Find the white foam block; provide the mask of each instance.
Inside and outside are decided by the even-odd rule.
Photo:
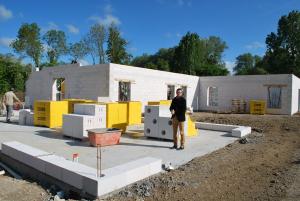
[[[21,111],[20,109],[19,116],[19,124],[22,125],[26,125],[26,117],[27,113],[30,113],[30,110],[28,109],[22,109]]]
[[[251,127],[247,127],[241,126],[240,127],[233,129],[231,133],[232,135],[232,136],[241,138],[242,137],[247,136],[245,135],[251,134]]]
[[[146,119],[145,117],[144,124],[144,135],[148,137],[158,137],[158,118],[150,116],[149,115]]]
[[[101,196],[121,188],[125,186],[160,172],[161,170],[162,160],[149,157],[143,158],[108,169],[102,171],[106,176],[99,178],[97,178],[95,169],[73,161],[69,161],[61,157],[53,155],[45,155],[47,153],[15,141],[13,142],[2,143],[2,153],[7,155],[23,163],[27,164],[32,161],[32,158],[23,157],[28,155],[33,156],[37,162],[44,165],[40,166],[32,167],[42,172],[59,180],[95,196]]]
[[[158,138],[165,139],[173,140],[173,129],[172,120],[168,117],[159,117],[159,123]]]
[[[158,106],[154,105],[149,105],[151,106],[145,106],[145,112],[144,110],[145,119],[149,114],[152,117],[171,117],[171,112],[169,110],[169,106],[165,105],[156,105]]]
[[[146,157],[127,163],[111,168],[103,170],[104,177],[99,178],[91,177],[84,177],[84,181],[83,185],[85,191],[93,195],[97,196],[101,196],[111,192],[119,189],[135,182],[148,177],[155,174],[159,173],[161,170],[162,161],[159,159],[148,157]]]
[[[94,116],[86,115],[70,114],[67,114],[63,115],[63,133],[64,135],[80,139],[82,139],[88,136],[87,131],[88,129],[99,128],[99,127],[95,125],[95,118]]]
[[[75,114],[88,115],[96,116],[104,118],[105,116],[106,118],[106,105],[90,104],[75,104],[74,107],[74,112]]]
[[[32,112],[28,113],[26,115],[26,122],[25,120],[26,125],[30,126],[34,125],[34,113]]]
[[[25,164],[36,169],[38,169],[43,171],[45,167],[45,165],[38,157],[42,156],[51,155],[51,154],[46,152],[18,142],[17,141],[14,141],[10,142],[2,143],[2,153],[8,156]]]

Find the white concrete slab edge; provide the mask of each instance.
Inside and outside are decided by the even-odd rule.
[[[233,137],[238,137],[240,138],[245,136],[251,133],[251,127],[234,125],[219,124],[202,122],[195,122],[195,125],[197,129],[213,130],[218,131],[230,132]]]
[[[54,155],[21,143],[16,141],[2,143],[2,153],[43,173],[57,179],[89,194],[96,197],[102,196],[140,180],[161,172],[162,160],[150,157],[141,158],[115,167],[103,170],[102,173],[106,176],[99,178],[97,176],[97,170],[82,164],[68,160],[62,157]]]

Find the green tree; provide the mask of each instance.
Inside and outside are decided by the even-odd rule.
[[[64,55],[69,52],[68,51],[66,40],[66,37],[64,32],[59,30],[49,30],[44,34],[43,39],[46,43],[48,46],[47,54],[49,61],[50,66],[55,65],[58,63],[58,60],[61,55]]]
[[[81,59],[88,54],[88,51],[84,42],[82,41],[80,41],[73,44],[70,44],[69,51],[70,56],[71,54],[72,59],[72,63],[77,63],[79,59]]]
[[[83,41],[87,49],[93,60],[94,65],[95,63],[95,57],[98,57],[99,59],[99,64],[101,64],[105,63],[105,55],[104,44],[106,40],[107,36],[107,32],[104,26],[99,24],[94,24],[90,29],[88,33],[84,38]]]
[[[263,67],[267,72],[275,74],[286,73],[292,73],[300,77],[300,11],[293,11],[286,15],[282,16],[278,22],[278,26],[277,33],[272,32],[267,36],[266,40],[267,50],[262,63]]]
[[[196,74],[196,69],[201,67],[201,66],[204,62],[205,53],[204,48],[205,48],[205,44],[200,38],[197,33],[192,33],[188,32],[185,36],[183,36],[179,43],[179,45],[175,48],[174,59],[174,71],[176,72],[194,75]]]
[[[246,54],[239,55],[236,59],[235,65],[233,69],[236,75],[247,75],[262,74],[266,74],[267,72],[260,66],[262,61],[262,59],[260,56],[256,55],[253,56],[251,53],[244,53]]]
[[[129,64],[130,60],[132,56],[126,51],[126,48],[128,44],[128,42],[120,36],[120,32],[116,26],[112,24],[109,28],[109,34],[107,44],[107,48],[106,52],[109,62],[113,63],[122,64]]]
[[[222,55],[225,50],[226,49],[228,48],[225,41],[222,41],[221,38],[214,36],[210,36],[209,38],[205,40],[205,50],[206,54],[205,55],[206,59],[206,63],[210,64],[217,65],[222,63]]]
[[[31,66],[22,64],[20,59],[15,59],[12,55],[8,54],[4,55],[0,53],[0,95],[2,95],[12,87],[16,89],[18,91],[24,91],[25,89],[25,83],[28,78],[28,77],[31,72]]]
[[[31,58],[34,62],[35,66],[38,67],[40,63],[41,55],[42,57],[43,48],[40,37],[40,29],[36,23],[31,23],[33,24],[24,23],[26,24],[22,24],[18,32],[17,39],[12,42],[11,46],[14,50],[16,52],[22,55],[23,56],[27,56]]]

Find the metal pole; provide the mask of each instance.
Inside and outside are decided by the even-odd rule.
[[[100,177],[104,176],[102,174],[102,154],[101,151],[102,153],[101,148],[101,144],[100,147]]]

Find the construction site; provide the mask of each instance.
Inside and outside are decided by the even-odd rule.
[[[5,122],[5,117],[1,117],[1,166],[8,175],[0,178],[0,189],[1,200],[31,200],[94,199],[117,200],[250,200],[278,200],[286,197],[293,201],[293,196],[299,196],[299,146],[299,116],[295,115],[300,110],[300,79],[293,75],[275,75],[200,77],[120,65],[111,63],[102,65],[82,66],[75,64],[44,69],[31,74],[26,84],[24,110],[17,104],[10,124]],[[187,106],[186,120],[184,124],[186,146],[184,150],[172,150],[173,132],[170,107],[177,88],[182,88]],[[19,186],[17,192],[9,186]]]

